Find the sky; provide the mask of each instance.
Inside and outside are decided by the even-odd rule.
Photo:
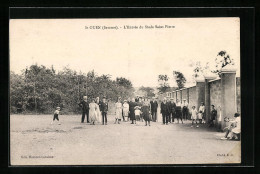
[[[158,86],[158,74],[167,74],[170,78],[169,80],[170,86],[176,86],[173,76],[173,71],[179,71],[183,73],[187,80],[186,86],[190,86],[194,84],[193,76],[193,68],[191,65],[198,61],[204,64],[208,61],[212,67],[218,52],[224,50],[234,59],[237,76],[240,76],[240,25],[239,18],[162,18],[130,19],[10,19],[10,70],[21,74],[21,70],[33,64],[43,65],[50,68],[52,64],[57,71],[61,70],[66,66],[76,71],[86,73],[92,70],[99,74],[110,74],[114,80],[117,77],[124,77],[132,81],[134,87],[147,86],[154,87]],[[91,26],[103,26],[110,27],[117,26],[118,30],[112,29],[90,29]],[[143,29],[123,29],[126,25],[131,26],[143,27]],[[145,29],[145,25],[150,26],[164,26],[164,28],[150,28]],[[173,28],[165,28],[165,25],[172,26],[176,26]]]

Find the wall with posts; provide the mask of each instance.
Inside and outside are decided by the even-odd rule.
[[[188,88],[188,92],[189,92],[188,96],[189,96],[187,100],[189,104],[189,110],[191,110],[192,106],[195,106],[195,108],[197,104],[196,93],[196,86],[195,86]]]
[[[213,80],[209,82],[210,94],[210,105],[214,105],[216,110],[217,110],[217,120],[219,120],[220,113],[221,107],[221,79],[217,79],[219,80]]]
[[[224,117],[228,117],[233,118],[234,112],[241,112],[241,106],[240,83],[240,77],[235,77],[235,71],[224,70],[220,79],[208,80],[206,84],[203,80],[197,81],[196,85],[188,88],[184,88],[180,90],[172,91],[169,95],[174,99],[175,103],[178,98],[182,103],[185,98],[189,104],[189,109],[190,111],[192,106],[196,106],[197,111],[201,102],[208,102],[207,105],[215,105],[215,109],[218,111],[217,119],[219,126],[222,129],[225,125],[224,121]],[[210,118],[210,112],[208,112],[206,117],[208,121]],[[209,96],[209,100],[205,98],[208,94]],[[207,84],[207,90],[205,89]],[[207,95],[206,94],[207,91]]]

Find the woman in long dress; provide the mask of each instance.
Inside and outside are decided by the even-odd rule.
[[[122,119],[122,103],[121,103],[119,98],[116,104],[115,103],[116,107],[116,111],[115,122],[114,124],[118,123],[119,125],[120,123],[120,121],[118,121]]]
[[[89,112],[90,124],[96,125],[95,124],[95,123],[97,120],[97,110],[99,106],[95,103],[95,99],[92,99],[91,103],[89,105]]]
[[[123,116],[125,117],[125,121],[128,121],[129,111],[129,103],[128,105],[127,100],[124,100],[123,109]]]
[[[150,114],[150,102],[146,99],[145,99],[141,108],[143,118],[145,121],[145,125],[146,127],[148,122],[149,126],[150,126],[151,117]]]
[[[101,102],[98,96],[96,99],[96,103],[99,107],[98,106],[96,113],[97,111],[97,122],[99,122],[100,124],[101,120],[101,116],[102,118],[100,110],[101,104]]]

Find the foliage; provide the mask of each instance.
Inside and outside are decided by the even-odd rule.
[[[228,55],[226,51],[220,51],[217,55],[217,57],[215,59],[215,69],[210,72],[212,72],[218,74],[220,77],[221,71],[221,69],[229,64],[234,65],[234,61],[231,57],[230,59],[229,53]]]
[[[183,74],[184,73],[182,73],[178,71],[173,71],[173,75],[176,81],[178,88],[178,89],[182,89],[185,85],[186,81],[186,79]]]
[[[147,94],[145,96],[150,98],[155,96],[154,90],[155,91],[154,89],[150,87],[145,87],[143,86],[138,89],[142,91],[143,91]]]
[[[209,68],[209,63],[207,62],[205,66],[202,66],[200,61],[197,61],[195,64],[193,71],[194,72],[193,77],[194,79],[199,77],[203,75],[205,71],[207,71]]]
[[[160,93],[164,93],[166,90],[170,88],[168,81],[169,79],[168,75],[164,75],[160,74],[162,75],[158,75],[158,79],[159,85],[158,89]]]
[[[84,95],[86,95],[90,98],[95,97],[101,97],[105,96],[112,101],[115,101],[118,95],[125,98],[132,96],[134,90],[130,81],[122,77],[112,80],[110,75],[98,75],[93,71],[88,72],[87,75],[72,70],[66,67],[61,71],[57,73],[56,72],[53,67],[47,69],[45,66],[31,65],[30,67],[25,69],[20,75],[13,72],[10,73],[10,103],[11,113],[16,113],[16,108],[18,103],[22,103],[24,113],[52,113],[57,106],[61,107],[63,113],[79,113],[80,111],[78,104]]]
[[[215,62],[213,66],[214,67],[210,67],[208,62],[207,61],[205,66],[203,66],[202,67],[201,62],[198,61],[194,66],[193,73],[194,71],[193,77],[196,78],[202,75],[207,71],[209,71],[216,74],[220,77],[221,71],[222,68],[230,64],[233,65],[234,65],[234,61],[229,55],[226,51],[222,51],[218,52],[216,59],[215,57]]]

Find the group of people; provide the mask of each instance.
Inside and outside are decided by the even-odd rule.
[[[150,100],[146,98],[132,98],[132,100],[128,99],[129,100],[124,100],[122,104],[120,96],[116,104],[116,114],[115,123],[118,123],[119,125],[121,119],[124,121],[128,121],[129,119],[131,120],[131,124],[136,124],[136,121],[145,121],[145,126],[150,125],[148,126],[152,125],[149,123],[152,121],[156,121],[158,104],[156,100],[155,102],[155,97],[152,101],[148,101]]]
[[[101,122],[101,116],[102,118],[102,123],[103,125],[107,125],[107,117],[108,107],[108,103],[105,96],[101,99],[103,100],[101,102],[98,96],[96,99],[94,98],[93,97],[89,103],[86,95],[85,97],[84,95],[83,100],[83,101],[79,103],[79,106],[82,107],[82,114],[81,123],[83,123],[85,119],[86,116],[87,120],[87,123],[91,123],[91,124],[95,125],[96,122]]]
[[[164,124],[168,125],[168,123],[174,123],[175,119],[176,118],[179,124],[179,119],[183,124],[183,120],[187,120],[188,119],[189,111],[188,107],[188,103],[185,98],[183,101],[183,103],[182,104],[178,98],[176,101],[176,103],[175,103],[173,98],[165,97],[162,102],[161,105],[161,112],[163,121],[163,125]]]
[[[120,124],[120,120],[127,121],[130,119],[133,122],[130,124],[136,124],[136,121],[145,121],[145,126],[149,125],[150,127],[150,121],[156,121],[157,119],[157,112],[158,104],[154,97],[150,103],[149,99],[145,98],[132,98],[132,100],[128,99],[129,100],[123,100],[119,96],[118,99],[116,103],[115,104],[115,120],[114,124]],[[87,120],[87,123],[90,123],[94,125],[97,122],[101,122],[100,119],[102,115],[102,123],[103,125],[107,125],[107,121],[108,103],[105,97],[103,97],[102,101],[100,101],[98,96],[95,100],[94,97],[89,104],[89,101],[88,103],[87,96],[83,96],[83,101],[79,103],[79,106],[82,107],[82,115],[81,122],[83,123],[85,119],[86,116]]]
[[[142,97],[123,100],[119,96],[117,101],[115,104],[115,120],[114,124],[120,124],[120,120],[126,121],[131,120],[131,124],[136,124],[138,120],[142,122],[145,121],[145,126],[150,125],[151,121],[155,122],[158,121],[157,116],[158,104],[155,97],[150,101],[148,98],[142,98]],[[195,106],[192,106],[191,111],[189,112],[188,106],[188,102],[184,99],[182,104],[178,98],[175,103],[173,98],[165,97],[161,103],[160,108],[160,112],[162,115],[162,120],[163,124],[168,125],[168,123],[174,123],[176,118],[178,124],[180,120],[183,124],[183,120],[187,120],[190,113],[192,124],[191,126],[192,128],[195,122],[197,128],[199,125],[197,124],[205,123],[205,106],[202,101],[198,111]],[[78,104],[82,109],[81,123],[83,123],[86,117],[88,123],[95,125],[96,122],[101,122],[102,118],[102,125],[107,125],[108,101],[107,103],[106,97],[103,97],[101,102],[99,98],[100,97],[94,98],[93,97],[89,103],[87,96],[83,96],[83,101]],[[240,118],[237,112],[234,120],[225,120],[226,122],[230,122],[233,124],[226,128],[227,132],[223,139],[227,139],[227,137],[230,133],[236,135],[240,133],[240,123],[238,118]],[[217,111],[214,105],[211,105],[211,109],[209,123],[210,128],[215,125],[215,121],[217,117]],[[57,107],[55,111],[52,123],[56,120],[59,121],[60,107]]]

